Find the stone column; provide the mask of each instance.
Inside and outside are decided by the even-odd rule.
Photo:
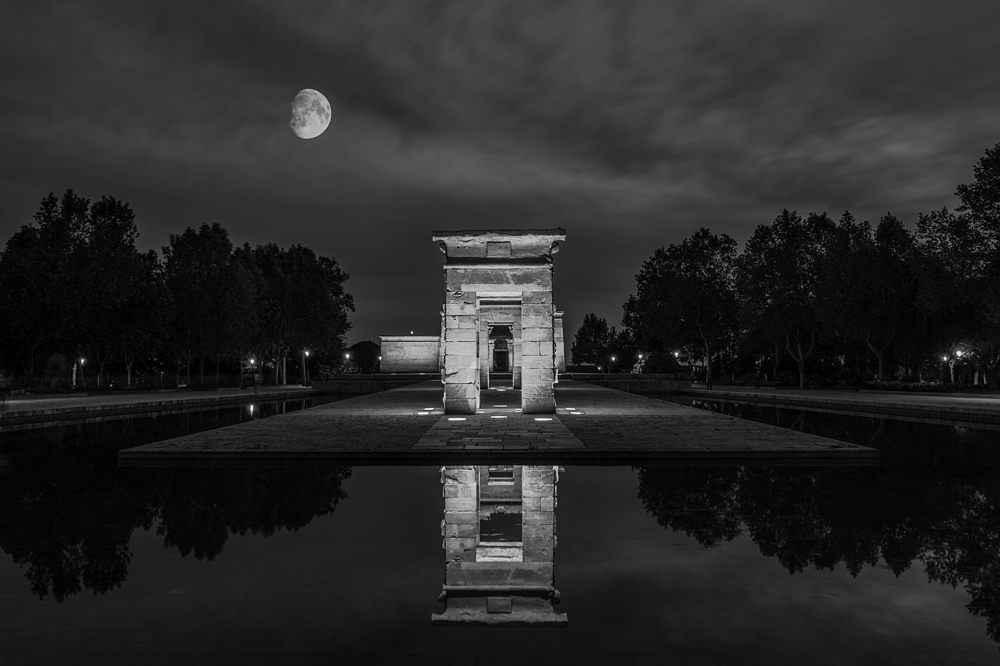
[[[491,355],[489,335],[489,323],[487,318],[483,316],[482,310],[480,311],[479,336],[479,374],[480,380],[479,384],[481,389],[489,389],[489,374],[491,363]]]
[[[563,311],[556,310],[553,315],[553,326],[555,341],[555,368],[560,372],[566,372],[564,340],[563,321]]]
[[[555,367],[555,354],[553,330],[553,308],[551,291],[524,292],[522,299],[521,387],[522,401],[522,414],[545,414],[554,413],[556,408],[554,395]]]
[[[511,328],[513,338],[510,343],[511,349],[511,357],[512,387],[520,390],[522,381],[521,353],[522,341],[522,329],[521,318],[519,316]]]
[[[445,308],[445,335],[443,341],[444,350],[445,414],[474,414],[479,407],[478,320],[478,311],[475,292],[449,292]]]

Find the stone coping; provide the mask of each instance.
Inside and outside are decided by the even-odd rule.
[[[424,439],[435,424],[458,424],[486,428],[486,419],[506,416],[511,423],[520,401],[519,391],[492,389],[484,391],[478,426],[468,417],[443,414],[441,382],[430,381],[264,419],[238,424],[120,451],[119,460],[122,465],[171,464],[286,464],[309,463],[366,464],[654,464],[877,464],[878,451],[868,448],[569,380],[558,385],[556,395],[559,406],[555,415],[520,415],[523,426],[494,430],[484,436],[455,427],[443,435]],[[532,446],[507,444],[517,437],[531,438]],[[506,407],[492,407],[502,400]]]
[[[45,423],[84,419],[89,421],[118,416],[195,409],[201,407],[207,408],[253,402],[267,402],[315,397],[323,394],[309,387],[267,389],[255,394],[252,389],[224,389],[220,391],[184,391],[103,395],[98,394],[50,396],[40,399],[17,399],[9,401],[0,413],[0,431],[16,425]],[[36,407],[41,402],[52,403],[51,407]],[[163,397],[172,393],[175,397],[170,398]]]
[[[1000,395],[931,394],[920,393],[866,391],[845,394],[843,390],[747,389],[727,387],[718,389],[688,388],[678,391],[682,395],[694,397],[779,406],[800,407],[869,414],[930,419],[935,422],[946,421],[958,421],[970,423],[1000,424]]]

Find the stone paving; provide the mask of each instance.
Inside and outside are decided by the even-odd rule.
[[[118,459],[124,464],[207,464],[291,461],[336,461],[355,464],[484,464],[493,462],[599,464],[647,464],[652,462],[782,464],[876,464],[876,450],[577,382],[565,381],[557,386],[558,414],[525,416],[519,412],[520,393],[511,389],[483,391],[480,413],[464,416],[443,414],[441,383],[429,382],[345,400],[266,419],[239,424],[121,451]]]
[[[452,451],[457,449],[483,451],[502,451],[561,450],[584,449],[583,445],[556,415],[522,415],[520,409],[512,406],[520,403],[520,391],[509,389],[490,389],[482,391],[480,403],[482,408],[475,415],[463,416],[441,416],[414,446],[414,450]]]

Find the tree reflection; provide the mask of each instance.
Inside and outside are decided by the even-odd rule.
[[[764,555],[775,558],[792,574],[808,568],[832,569],[841,562],[855,578],[865,566],[876,566],[882,559],[897,576],[919,561],[932,581],[964,586],[970,595],[969,612],[987,619],[987,630],[992,639],[1000,643],[1000,480],[996,466],[957,464],[953,459],[914,454],[906,464],[890,459],[877,468],[711,467],[638,468],[640,500],[662,526],[685,533],[707,547],[731,540],[745,531]]]
[[[221,553],[230,535],[249,533],[268,536],[281,529],[296,530],[308,524],[314,517],[331,513],[346,496],[340,485],[351,473],[351,467],[286,467],[117,469],[117,448],[56,446],[5,454],[9,464],[0,466],[0,548],[22,567],[35,595],[62,600],[85,589],[100,594],[119,587],[125,581],[132,556],[130,541],[134,529],[157,529],[167,547],[177,548],[181,555],[212,559]]]

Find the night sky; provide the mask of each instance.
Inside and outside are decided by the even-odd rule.
[[[890,209],[912,226],[918,212],[956,206],[955,186],[972,179],[972,166],[1000,137],[1000,5],[996,0],[649,2],[259,2],[209,1],[34,2],[0,4],[0,243],[29,221],[45,194],[70,189],[93,200],[105,193],[130,202],[138,217],[140,249],[162,248],[170,233],[216,221],[227,227],[234,243],[301,243],[335,259],[352,275],[346,286],[357,302],[350,342],[392,333],[438,334],[443,257],[429,238],[432,229],[566,227],[568,237],[556,258],[555,295],[571,339],[584,314],[594,311],[616,325],[642,261],[660,246],[680,241],[702,225],[745,242],[756,225],[770,222],[783,208],[839,214],[846,210],[873,222]],[[334,106],[331,127],[317,139],[299,140],[288,127],[291,100],[302,87],[320,90]]]

